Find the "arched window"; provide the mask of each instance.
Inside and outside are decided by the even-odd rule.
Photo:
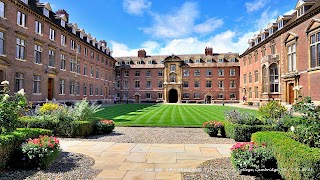
[[[275,92],[279,92],[279,78],[278,69],[276,64],[272,64],[269,69],[270,69],[270,91],[271,93]]]
[[[175,73],[171,73],[170,76],[170,82],[176,82],[176,74]]]

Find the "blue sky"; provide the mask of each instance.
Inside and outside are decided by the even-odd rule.
[[[261,29],[266,27],[269,22],[275,22],[278,15],[292,13],[298,0],[193,0],[189,1],[177,0],[100,0],[85,1],[45,0],[50,3],[53,10],[64,9],[70,14],[70,18],[69,22],[77,23],[79,28],[84,28],[86,32],[100,40],[106,40],[109,46],[113,51],[113,56],[136,56],[139,49],[145,49],[148,55],[158,55],[183,54],[203,53],[206,46],[213,48],[213,51],[218,53],[229,52],[242,53],[248,46],[246,41]]]

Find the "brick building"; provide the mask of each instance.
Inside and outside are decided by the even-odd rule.
[[[267,101],[274,99],[279,100],[286,104],[293,104],[298,94],[292,88],[298,85],[303,86],[302,91],[303,95],[312,97],[312,99],[316,104],[320,104],[320,91],[318,85],[320,81],[320,1],[316,0],[299,0],[295,7],[295,13],[288,15],[278,16],[276,22],[270,23],[266,29],[262,29],[258,34],[248,41],[249,47],[244,53],[240,55],[240,64],[241,68],[240,79],[240,97],[246,96],[248,101],[254,102]]]
[[[173,103],[180,102],[184,103],[199,102],[203,102],[210,103],[235,100],[239,100],[239,81],[240,69],[239,65],[238,54],[230,53],[221,54],[213,53],[213,48],[206,48],[204,54],[177,55],[165,56],[147,56],[146,50],[138,50],[138,57],[122,57],[116,58],[116,78],[115,82],[116,96],[118,100],[127,100],[135,102],[143,102],[147,101],[156,102],[168,102]]]
[[[69,14],[64,10],[60,10],[54,13],[48,3],[42,3],[37,0],[0,0],[0,81],[7,80],[10,82],[9,87],[12,93],[24,88],[29,101],[43,101],[55,99],[58,101],[64,101],[79,100],[86,97],[90,100],[98,100],[113,99],[114,91],[114,67],[115,61],[105,41],[98,41],[88,33],[82,29],[78,28],[77,24],[69,22]]]

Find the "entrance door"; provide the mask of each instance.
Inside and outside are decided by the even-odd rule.
[[[108,94],[108,89],[109,88],[105,87],[105,99],[108,99],[108,96],[109,92]]]
[[[211,101],[212,97],[211,96],[207,96],[206,100],[207,104],[211,104]]]
[[[48,81],[48,97],[47,98],[48,100],[52,100],[53,98],[53,89],[54,79],[53,78],[49,78]]]
[[[288,91],[289,95],[289,104],[293,104],[294,102],[294,92],[293,87],[294,89],[294,85],[295,84],[291,83],[289,85],[289,91],[288,89],[289,93]]]
[[[178,93],[176,89],[171,89],[169,92],[169,103],[177,103],[178,101]]]
[[[140,96],[139,95],[135,95],[134,98],[136,103],[139,103]]]

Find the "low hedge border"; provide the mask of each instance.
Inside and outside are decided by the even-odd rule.
[[[18,129],[12,132],[3,134],[0,135],[0,169],[5,168],[10,160],[16,148],[21,145],[22,142],[29,138],[34,138],[39,136],[40,135],[52,135],[52,131],[44,129],[32,128],[18,128]]]
[[[290,137],[293,133],[277,132],[257,132],[252,135],[252,141],[256,142],[259,144],[266,143],[268,148],[273,152],[277,162],[279,173],[284,179],[292,179],[296,180],[305,179],[320,179],[320,148],[311,148],[301,143],[294,140]]]
[[[93,132],[94,124],[97,122],[95,121],[73,121],[71,124],[73,131],[71,136],[74,137],[83,137],[91,135]]]
[[[263,131],[275,131],[276,129],[277,128],[273,126],[261,125],[254,125],[256,126],[238,124],[234,124],[227,121],[218,121],[221,122],[224,124],[224,128],[225,134],[222,134],[222,136],[226,136],[226,137],[234,139],[235,141],[242,142],[249,142],[251,139],[251,135],[256,132]]]

